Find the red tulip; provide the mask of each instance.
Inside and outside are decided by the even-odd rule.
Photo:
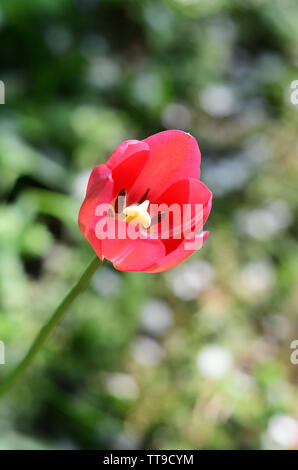
[[[182,262],[201,246],[210,232],[200,232],[210,213],[212,202],[212,193],[200,180],[200,152],[196,139],[189,134],[179,130],[171,130],[156,134],[142,141],[130,140],[123,143],[116,148],[105,164],[94,167],[89,179],[86,196],[79,213],[79,225],[81,231],[101,259],[106,258],[112,262],[117,269],[125,271],[142,271],[151,273],[165,271]],[[166,208],[174,204],[181,214],[186,206],[187,214],[182,220]],[[164,205],[165,210],[161,211],[157,205]],[[193,208],[201,207],[199,215]]]

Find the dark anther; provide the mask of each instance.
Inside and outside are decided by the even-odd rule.
[[[166,212],[162,212],[164,213],[160,213],[155,216],[151,219],[151,226],[152,226],[161,222],[162,222],[162,221],[165,217],[166,216]]]
[[[139,201],[138,204],[141,204],[145,201],[150,190],[150,188],[148,188],[144,195],[142,197]]]
[[[122,213],[126,205],[126,189],[122,189],[119,193],[116,199],[115,204],[115,212],[118,213]]]

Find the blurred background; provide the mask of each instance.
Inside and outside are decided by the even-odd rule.
[[[291,82],[298,79],[298,5],[296,0],[58,0],[0,0],[0,78],[5,84],[5,105],[0,105],[0,176],[1,180],[0,235],[0,340],[5,343],[6,365],[0,365],[0,380],[21,360],[45,320],[94,255],[91,248],[78,230],[77,215],[92,166],[104,162],[114,148],[125,139],[142,138],[164,129],[179,128],[197,137],[202,153],[202,179],[214,193],[213,209],[206,227],[211,233],[204,247],[186,262],[165,274],[119,273],[108,262],[97,273],[90,288],[75,303],[21,381],[0,402],[0,449],[253,449],[298,448],[298,365],[291,364],[291,341],[298,339],[297,305],[298,301],[298,141],[297,137],[298,105],[291,102]]]

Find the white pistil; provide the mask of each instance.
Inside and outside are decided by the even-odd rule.
[[[146,229],[150,227],[151,223],[151,218],[148,212],[147,212],[149,205],[149,200],[145,200],[144,202],[138,205],[132,205],[127,207],[123,210],[123,214],[125,214],[127,222],[129,222],[133,223],[137,225],[141,224]]]

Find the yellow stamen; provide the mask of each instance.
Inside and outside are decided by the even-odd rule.
[[[138,205],[133,205],[126,207],[123,211],[123,212],[126,216],[126,221],[129,222],[133,223],[137,225],[142,224],[145,228],[149,228],[151,223],[151,218],[148,212],[147,212],[149,205],[149,200],[145,200],[142,204]]]

